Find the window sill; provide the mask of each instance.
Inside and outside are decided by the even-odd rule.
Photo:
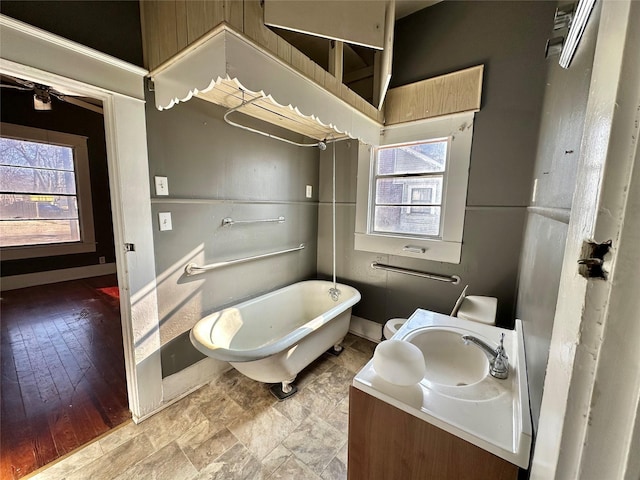
[[[3,261],[14,260],[43,257],[47,257],[95,252],[96,250],[96,243],[75,243],[61,244],[41,245],[25,247],[5,247],[0,250],[0,255]]]
[[[354,245],[356,250],[413,258],[450,263],[459,264],[461,259],[461,255],[462,243],[442,240],[416,239],[384,235],[379,235],[359,233],[355,233],[355,243]]]

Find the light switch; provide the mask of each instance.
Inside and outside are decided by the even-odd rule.
[[[164,196],[169,195],[168,184],[168,178],[163,176],[155,176],[156,195],[159,196]]]
[[[306,185],[306,198],[312,198],[312,185]]]
[[[159,225],[160,231],[167,231],[172,230],[172,224],[171,213],[169,212],[160,212],[158,213],[159,219]]]

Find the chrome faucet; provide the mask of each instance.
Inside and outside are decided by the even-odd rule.
[[[468,335],[462,336],[462,339],[467,346],[470,342],[482,349],[489,359],[490,365],[489,373],[494,377],[500,379],[506,379],[508,376],[509,368],[508,361],[508,357],[504,349],[503,343],[505,334],[502,332],[499,345],[495,350],[481,340],[474,336]]]

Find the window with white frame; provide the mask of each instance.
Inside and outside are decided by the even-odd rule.
[[[361,146],[359,156],[355,248],[359,250],[455,263],[460,261],[473,123],[473,112],[385,127],[379,147]]]
[[[449,138],[444,138],[413,143],[379,147],[374,150],[374,167],[372,201],[372,224],[374,233],[386,233],[414,237],[439,238],[441,224],[442,189],[446,172],[446,163]]]
[[[70,134],[10,124],[2,123],[0,129],[0,247],[3,260],[68,254],[95,251],[95,238],[93,223],[86,137]]]

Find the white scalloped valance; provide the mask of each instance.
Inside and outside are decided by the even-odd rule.
[[[177,103],[186,101],[195,96],[229,108],[236,107],[245,101],[261,97],[239,111],[268,122],[318,140],[345,137],[357,138],[368,144],[378,144],[381,125],[322,87],[227,25],[222,24],[197,42],[193,44],[153,71],[150,76],[154,83],[157,108],[161,110],[170,108]]]

